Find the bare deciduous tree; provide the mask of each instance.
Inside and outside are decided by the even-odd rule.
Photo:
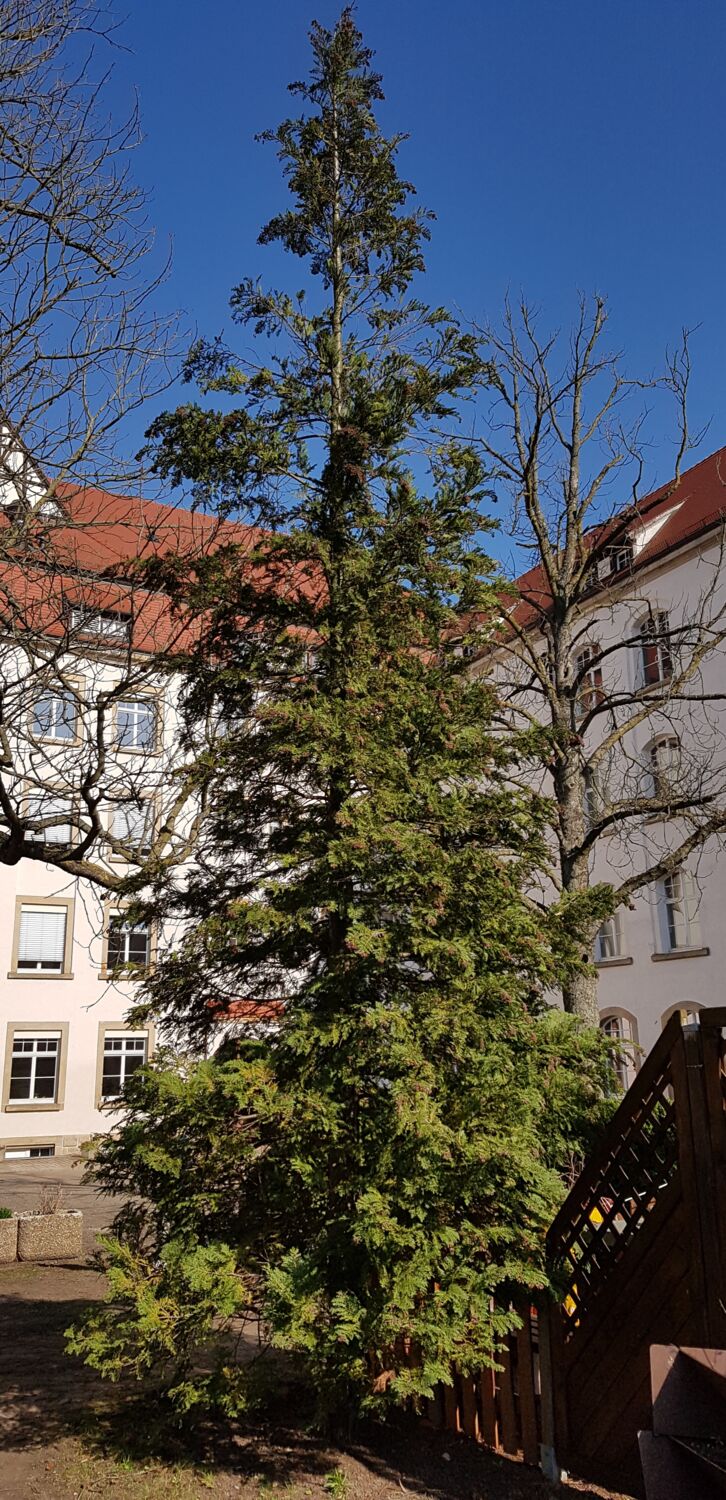
[[[642,382],[625,377],[620,358],[603,350],[607,311],[601,299],[583,301],[564,354],[559,337],[541,339],[530,308],[507,309],[502,332],[486,329],[485,340],[496,369],[493,403],[482,443],[493,470],[493,481],[510,499],[512,538],[532,560],[496,633],[495,670],[502,695],[503,722],[525,733],[522,777],[536,780],[550,800],[553,854],[550,892],[574,898],[585,917],[586,960],[605,916],[655,881],[677,879],[686,862],[726,829],[726,756],[720,706],[726,695],[716,666],[726,638],[723,522],[714,515],[707,538],[680,587],[653,580],[646,567],[652,537],[684,500],[681,470],[690,445],[686,414],[689,361],[687,334],[661,379]],[[642,393],[667,392],[676,402],[675,465],[669,482],[653,495],[643,495],[644,461]],[[591,965],[572,981],[563,997],[567,1008],[597,1023],[597,973]],[[491,644],[480,657],[482,670],[493,670]]]
[[[142,471],[124,452],[123,418],[170,383],[178,344],[176,320],[158,316],[154,304],[166,267],[157,263],[145,198],[130,175],[131,154],[140,140],[137,111],[118,126],[107,112],[107,85],[116,37],[110,15],[91,0],[0,0],[0,639],[0,863],[40,860],[114,890],[128,877],[186,857],[200,813],[199,798],[192,802],[168,716],[163,734],[161,696],[169,697],[189,621],[172,622],[162,600],[142,585],[136,560],[166,547],[180,551],[213,544],[211,526],[194,529],[186,512],[163,518],[153,505],[115,498],[109,490],[133,495]]]
[[[107,15],[89,0],[0,0],[0,497],[39,506],[45,497],[41,475],[53,491],[67,483],[129,481],[133,474],[116,449],[115,436],[126,414],[168,383],[176,322],[159,317],[153,306],[166,266],[153,270],[154,245],[145,198],[130,176],[130,157],[140,138],[136,109],[119,127],[106,115],[107,52],[114,42]],[[32,466],[18,461],[21,454],[32,455]]]

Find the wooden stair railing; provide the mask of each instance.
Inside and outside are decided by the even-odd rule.
[[[679,1170],[673,1071],[673,1047],[681,1035],[680,1017],[672,1017],[613,1116],[601,1145],[586,1164],[557,1215],[547,1235],[547,1256],[560,1284],[567,1315],[564,1324],[567,1338],[572,1335],[589,1306],[605,1285],[608,1276]]]
[[[679,1015],[672,1017],[613,1117],[601,1143],[569,1193],[547,1236],[547,1254],[562,1300],[542,1310],[541,1333],[543,1450],[550,1472],[564,1466],[585,1477],[643,1494],[637,1439],[638,1430],[650,1424],[649,1347],[653,1344],[726,1347],[726,1132],[723,1031],[726,1026],[726,1008],[701,1011],[697,1022],[684,1025]]]

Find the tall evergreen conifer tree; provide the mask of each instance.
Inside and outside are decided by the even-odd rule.
[[[302,1355],[328,1410],[428,1392],[451,1368],[491,1362],[512,1319],[512,1293],[543,1285],[542,1234],[561,1189],[561,1168],[588,1140],[607,1106],[607,1063],[596,1037],[543,1003],[568,958],[573,912],[541,914],[525,895],[544,858],[544,807],[510,783],[518,746],[494,731],[494,689],[470,678],[451,640],[467,612],[501,610],[491,564],[480,547],[485,476],[462,436],[432,441],[489,375],[472,340],[444,310],[431,310],[413,295],[429,223],[395,168],[400,138],[384,139],[373,113],[382,87],[349,10],[332,31],[313,26],[311,79],[293,86],[304,112],[266,137],[276,145],[292,201],[261,233],[307,264],[309,296],[270,292],[247,280],[232,295],[234,319],[253,330],[265,362],[236,358],[219,343],[197,345],[187,374],[227,406],[187,405],[157,421],[151,435],[161,475],[194,483],[196,503],[260,526],[201,561],[190,579],[168,559],[157,575],[179,609],[205,610],[207,625],[186,663],[185,735],[199,746],[199,783],[212,802],[197,863],[185,881],[153,892],[153,915],[182,921],[183,935],[148,980],[146,1004],[166,1033],[188,1049],[208,1040],[234,1002],[284,1006],[276,1027],[259,1027],[257,1041],[228,1043],[212,1061],[153,1068],[130,1085],[124,1129],[99,1145],[95,1173],[107,1188],[133,1188],[148,1200],[146,1258],[126,1225],[124,1244],[109,1242],[115,1296],[128,1311],[94,1315],[73,1346],[109,1374],[163,1364],[182,1406],[200,1399],[191,1343],[240,1303],[231,1286],[252,1277],[275,1342]],[[225,1365],[213,1388],[229,1403],[236,1379]],[[189,1305],[208,1299],[187,1338]]]

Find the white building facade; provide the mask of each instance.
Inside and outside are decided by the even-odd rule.
[[[154,1053],[154,1029],[128,1020],[139,976],[153,961],[158,934],[143,925],[131,926],[114,894],[38,860],[0,865],[0,1160],[75,1152],[95,1133],[113,1128],[115,1103],[128,1075]],[[143,651],[128,636],[122,592],[89,612],[88,603],[64,604],[67,651],[55,645],[50,678],[36,661],[28,674],[5,670],[4,727],[16,793],[31,824],[37,799],[38,834],[46,843],[67,841],[69,825],[82,833],[87,809],[73,789],[82,781],[96,785],[101,773],[91,764],[98,745],[99,703],[103,703],[103,836],[97,858],[105,870],[131,869],[156,839],[178,754],[175,677],[150,677]],[[717,455],[684,476],[677,495],[629,539],[638,567],[602,583],[576,648],[584,664],[590,644],[606,656],[583,682],[583,705],[627,691],[647,704],[649,691],[667,681],[676,666],[642,623],[662,614],[676,629],[694,619],[707,599],[712,620],[726,607],[720,474]],[[671,1013],[722,1003],[726,970],[726,857],[716,839],[691,855],[682,870],[646,887],[602,929],[596,948],[601,1018],[607,1029],[649,1050]],[[726,701],[726,659],[721,645],[706,653],[694,677],[694,702],[676,702],[644,717],[629,732],[615,768],[634,796],[654,779],[699,775],[705,794],[726,783]],[[103,516],[89,523],[85,575],[109,553],[137,552],[165,526],[178,533],[178,510],[103,497]],[[663,817],[635,822],[627,836],[601,837],[593,863],[593,879],[618,882],[635,869],[649,869],[656,854],[683,838],[683,819]],[[24,680],[13,719],[13,677]],[[86,512],[78,511],[75,535],[84,535]],[[602,718],[587,734],[607,738]],[[604,754],[600,774],[612,778],[613,768]]]
[[[635,874],[652,870],[661,858],[682,846],[697,826],[726,805],[726,617],[726,483],[726,450],[685,472],[676,490],[646,498],[611,554],[605,556],[579,609],[572,651],[572,675],[580,682],[578,706],[585,761],[593,767],[585,798],[585,827],[614,806],[659,799],[667,806],[656,814],[613,819],[612,830],[599,833],[590,858],[590,880],[618,886]],[[723,1005],[726,956],[726,854],[723,831],[691,849],[681,868],[662,875],[633,893],[600,932],[593,957],[598,971],[598,1001],[603,1028],[648,1053],[675,1009],[686,1015],[704,1006]],[[542,660],[546,643],[533,624],[530,649]],[[523,597],[537,592],[537,570],[520,581]],[[544,698],[526,700],[525,707],[538,718]],[[698,804],[695,812],[678,808],[679,800]],[[638,1054],[622,1080],[632,1078]],[[551,795],[551,783],[543,777],[542,790]]]

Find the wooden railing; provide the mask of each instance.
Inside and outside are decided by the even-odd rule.
[[[603,1292],[612,1271],[672,1183],[678,1169],[678,1141],[673,1070],[674,1043],[681,1037],[680,1017],[672,1017],[612,1119],[602,1145],[586,1165],[554,1221],[547,1236],[547,1255],[563,1299],[565,1338],[572,1336],[595,1298]]]
[[[542,1464],[552,1477],[560,1464],[581,1476],[637,1495],[643,1493],[636,1434],[650,1421],[649,1349],[652,1342],[726,1347],[726,1079],[725,1052],[726,1008],[701,1011],[698,1022],[684,1026],[678,1014],[671,1018],[612,1119],[601,1143],[567,1196],[547,1235],[547,1255],[559,1298],[522,1311],[522,1329],[510,1337],[500,1359],[501,1369],[465,1377],[455,1370],[453,1384],[439,1389],[428,1413],[437,1425],[473,1437],[491,1449]]]
[[[563,1466],[584,1477],[635,1494],[643,1493],[636,1433],[649,1425],[649,1350],[652,1343],[721,1347],[726,1346],[726,1130],[723,1033],[726,1009],[702,1010],[697,1021],[684,1025],[678,1015],[672,1017],[610,1123],[602,1143],[571,1190],[548,1233],[547,1248],[552,1274],[562,1299],[542,1309],[542,1383],[551,1400],[544,1401],[543,1441]]]

